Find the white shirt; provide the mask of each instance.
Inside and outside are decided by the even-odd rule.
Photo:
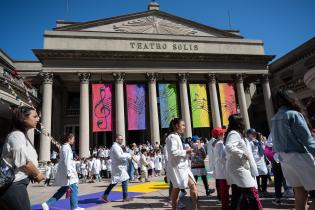
[[[15,167],[15,177],[14,182],[16,182],[24,179],[28,177],[28,175],[20,170],[19,168],[24,165],[29,161],[31,161],[37,168],[38,166],[38,156],[36,151],[32,144],[26,139],[26,137],[23,132],[19,131],[15,131],[11,132],[7,137],[6,143],[3,146],[2,156],[11,166]]]
[[[76,183],[80,182],[79,181],[75,166],[75,162],[73,159],[73,153],[71,147],[68,143],[62,145],[60,156],[60,160],[58,166],[54,184],[58,186],[67,186]],[[67,179],[67,176],[70,176],[70,179]]]
[[[112,165],[112,170],[111,183],[114,184],[118,182],[122,182],[127,180],[130,178],[127,172],[128,166],[128,160],[131,159],[131,155],[128,153],[124,153],[120,145],[116,142],[115,142],[112,147],[110,153],[111,158],[112,162],[111,167]]]
[[[189,166],[188,159],[186,152],[183,148],[183,145],[180,136],[177,134],[170,134],[166,139],[166,148],[167,152],[166,153],[168,162],[167,163],[167,176],[171,181],[173,185],[175,188],[184,189],[188,187],[188,183],[189,177],[195,182],[195,180]]]
[[[258,174],[256,165],[248,142],[246,139],[242,138],[240,134],[236,131],[232,130],[229,133],[226,139],[225,152],[226,150],[226,175],[227,181],[230,185],[235,184],[239,187],[248,188],[253,187],[257,187],[257,183],[255,178]],[[250,160],[247,160],[243,158],[244,153],[248,155]]]
[[[214,147],[212,145],[216,139],[214,138],[212,138],[208,141],[207,146],[208,162],[209,170],[212,171],[214,170],[214,164],[215,160],[214,153]]]

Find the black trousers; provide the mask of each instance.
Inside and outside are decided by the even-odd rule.
[[[13,182],[9,188],[5,191],[3,195],[0,195],[0,204],[1,210],[31,210],[31,206],[27,190],[27,187],[30,181],[28,178],[15,182]]]
[[[258,191],[259,190],[263,192],[266,192],[267,191],[267,187],[268,175],[261,175],[256,177],[258,187]]]
[[[272,161],[272,170],[274,177],[275,196],[276,198],[280,198],[282,197],[282,193],[281,190],[284,179],[284,178],[280,163],[278,163],[274,161]]]
[[[203,175],[201,176],[205,189],[206,193],[209,189],[209,185],[207,180],[207,176],[205,175]],[[200,176],[194,176],[196,183],[198,181],[198,177]]]

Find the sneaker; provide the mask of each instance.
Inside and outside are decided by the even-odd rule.
[[[128,202],[133,201],[133,198],[129,197],[125,198],[124,197],[123,202]]]
[[[282,205],[281,200],[280,198],[275,198],[277,199],[272,200],[272,203],[277,206],[281,206]]]
[[[41,204],[43,210],[49,210],[49,207],[46,202],[45,202]]]
[[[294,197],[294,192],[293,194],[292,190],[287,190],[283,193],[283,197],[292,198]]]
[[[186,207],[182,202],[178,202],[177,208],[182,209]]]
[[[207,197],[208,196],[216,191],[214,190],[216,189],[208,189],[206,192]]]
[[[100,198],[104,203],[108,203],[111,202],[107,199],[108,198],[102,195]]]
[[[73,210],[84,210],[85,208],[78,207]]]

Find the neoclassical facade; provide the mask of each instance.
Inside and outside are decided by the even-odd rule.
[[[136,139],[144,141],[158,142],[162,139],[165,128],[161,129],[160,96],[158,90],[159,83],[171,83],[176,86],[178,94],[178,104],[179,114],[186,122],[186,137],[197,134],[209,137],[211,127],[221,127],[223,123],[218,84],[223,83],[234,84],[237,108],[245,118],[246,129],[250,127],[250,119],[248,112],[256,82],[259,80],[262,86],[266,110],[264,118],[269,121],[273,112],[268,76],[269,72],[267,65],[274,57],[270,55],[265,55],[262,41],[247,39],[241,36],[239,31],[233,30],[221,30],[160,11],[157,3],[151,2],[147,11],[115,17],[79,23],[58,21],[55,28],[44,32],[44,48],[33,50],[41,65],[38,76],[29,76],[33,84],[41,87],[42,103],[41,113],[43,126],[54,136],[59,136],[66,132],[76,133],[78,154],[83,157],[89,156],[89,150],[92,146],[103,144],[110,145],[116,134],[120,134],[126,137],[127,143]],[[112,124],[113,128],[111,132],[93,133],[92,128],[92,84],[103,84],[112,84]],[[146,128],[141,131],[134,131],[127,128],[127,109],[126,84],[144,84],[146,106],[145,119],[147,123]],[[189,88],[190,84],[204,84],[207,89],[207,96],[204,103],[209,105],[210,127],[198,129],[193,126],[193,108],[190,100],[192,96]],[[39,148],[39,157],[43,162],[50,159],[51,144],[46,136],[41,136]]]

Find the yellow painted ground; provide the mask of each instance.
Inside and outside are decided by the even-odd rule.
[[[136,192],[149,193],[157,191],[163,189],[168,189],[169,187],[169,185],[163,182],[146,182],[148,183],[144,183],[135,185],[128,186],[128,192]],[[113,191],[120,192],[122,191],[121,186],[115,187]]]

